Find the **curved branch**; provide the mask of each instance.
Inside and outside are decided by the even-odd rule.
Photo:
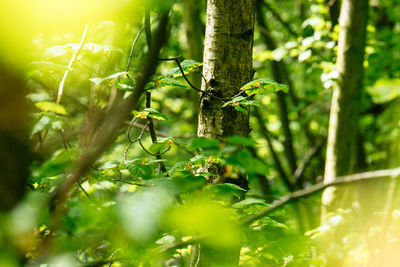
[[[285,205],[290,201],[309,196],[315,193],[323,190],[328,187],[341,185],[364,181],[372,179],[382,178],[387,177],[396,177],[400,176],[400,166],[399,168],[374,171],[360,173],[338,177],[334,180],[326,183],[322,182],[301,190],[294,191],[285,195],[279,200],[273,203],[268,207],[252,215],[247,217],[239,223],[243,226],[248,225],[257,220],[265,216],[276,209]]]

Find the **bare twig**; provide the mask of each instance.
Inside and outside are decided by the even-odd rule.
[[[68,69],[66,70],[59,86],[56,103],[60,103],[61,101],[64,89],[65,83],[68,77],[74,63],[84,44],[86,37],[89,24],[86,24],[84,31],[82,35],[81,40],[77,49],[75,50],[73,55],[68,65]]]
[[[130,68],[132,57],[133,59],[134,49],[139,38],[145,27],[146,26],[142,26],[138,33],[137,34],[133,42],[132,43],[129,56],[127,64],[125,70],[125,72],[128,72]]]
[[[135,117],[130,124],[129,129],[127,134],[129,142],[128,146],[125,148],[124,153],[123,159],[124,161],[125,162],[127,158],[127,153],[132,144],[136,143],[137,142],[142,138],[144,133],[147,128],[148,124],[148,122],[146,123],[142,129],[142,130],[137,138],[134,140],[131,139],[131,133],[132,127],[137,119]]]
[[[319,142],[308,151],[306,153],[303,160],[296,170],[293,176],[293,180],[297,185],[298,188],[303,188],[304,184],[304,182],[302,178],[305,170],[311,161],[316,155],[318,153],[325,143],[325,140]]]
[[[182,75],[185,80],[193,90],[200,92],[209,96],[220,100],[221,100],[223,103],[225,99],[219,97],[212,94],[207,91],[202,90],[193,85],[188,78],[184,72],[184,71],[179,61],[180,57],[181,56],[176,56],[178,57],[164,58],[159,58],[159,60],[164,61],[175,61]],[[206,83],[207,83],[205,78],[201,72],[199,71],[201,74]]]
[[[294,191],[294,186],[290,180],[284,169],[278,156],[273,146],[271,138],[268,130],[264,124],[264,122],[261,114],[257,107],[254,107],[254,114],[257,120],[258,120],[258,124],[260,128],[260,132],[261,134],[266,140],[268,144],[269,149],[275,163],[276,168],[284,183],[289,191]]]

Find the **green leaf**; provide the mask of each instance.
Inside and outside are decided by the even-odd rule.
[[[144,117],[148,118],[147,117],[153,118],[159,120],[167,120],[167,116],[163,114],[162,114],[157,110],[153,108],[145,108],[143,112],[139,113],[138,112],[134,113],[136,117],[140,117],[140,118]]]
[[[264,163],[257,159],[253,157],[249,151],[245,149],[244,149],[231,156],[226,159],[227,163],[233,165],[237,167],[243,172],[247,173],[248,174],[255,174],[266,175],[270,172],[268,168]]]
[[[373,102],[377,104],[383,104],[388,102],[400,96],[400,79],[379,79],[373,86],[369,87],[367,87],[367,91],[372,97]]]
[[[200,188],[206,184],[207,183],[207,179],[205,177],[201,176],[194,176],[194,177],[190,175],[181,177],[183,176],[177,175],[179,176],[171,177],[171,178],[174,183],[177,187],[180,192],[181,193],[185,193],[195,191],[195,190]]]
[[[244,108],[239,106],[240,107],[235,107],[235,111],[236,110],[245,114],[249,114],[248,113],[247,109]]]
[[[231,136],[227,138],[227,142],[230,144],[239,145],[249,146],[253,146],[257,144],[256,142],[249,138],[244,136]]]
[[[230,104],[234,104],[238,103],[237,104],[246,99],[248,98],[243,96],[242,96],[238,96],[229,101],[225,103],[224,103],[222,107],[224,107]]]
[[[186,88],[188,87],[183,83],[175,79],[166,77],[161,75],[154,75],[146,85],[145,89],[155,89],[169,86]]]
[[[152,174],[152,170],[150,166],[143,162],[144,163],[142,163],[133,162],[125,165],[127,170],[135,177],[132,178],[137,178],[139,177],[145,179],[150,179]]]
[[[155,142],[157,143],[154,143],[150,146],[149,151],[155,154],[157,153],[164,152],[167,148],[168,150],[169,144],[167,142],[163,143]]]
[[[147,119],[147,118],[149,114],[149,112],[143,111],[141,112],[134,110],[132,112],[133,114],[136,118]]]
[[[215,148],[219,147],[220,143],[219,140],[212,138],[201,138],[197,137],[193,139],[192,142],[189,147],[192,149],[207,148]]]
[[[64,106],[61,105],[54,102],[46,101],[43,101],[35,103],[35,106],[43,111],[57,113],[55,114],[63,115],[67,115],[67,112]]]
[[[90,78],[89,80],[94,83],[96,84],[94,85],[98,85],[105,81],[109,80],[113,80],[118,78],[123,75],[125,75],[128,73],[126,72],[117,72],[119,73],[115,73],[109,76],[102,78],[97,78],[99,77],[94,78]]]
[[[209,192],[210,192],[217,197],[226,198],[228,201],[231,197],[235,196],[236,197],[240,197],[244,191],[245,193],[246,191],[246,190],[234,184],[228,183],[222,183],[224,184],[210,185],[208,188]]]
[[[157,109],[151,108],[145,108],[144,111],[149,113],[150,114],[159,114],[160,113]]]
[[[203,65],[204,64],[193,60],[187,59],[189,60],[185,60],[180,63],[185,75],[190,74],[188,73],[198,71],[199,67]],[[182,76],[181,69],[180,71],[179,67],[175,67],[169,71],[167,75],[170,77],[178,77]]]
[[[115,81],[114,86],[119,89],[127,91],[133,91],[135,88],[136,82],[130,78],[123,78]]]
[[[269,91],[271,92],[275,92],[282,91],[286,93],[287,93],[289,89],[287,85],[280,84],[270,79],[265,78],[261,78],[256,80],[255,80],[248,83],[241,88],[241,90],[245,90],[248,96],[250,96],[256,94],[263,94]]]
[[[38,93],[31,93],[25,96],[33,102],[36,102],[47,101],[51,100],[51,98],[47,92],[42,92]]]
[[[120,165],[120,163],[119,162],[114,160],[115,161],[108,161],[101,165],[98,169],[101,170],[114,169],[119,167]]]
[[[150,114],[147,116],[155,119],[158,120],[167,120],[167,116],[164,114],[159,113],[157,114]]]

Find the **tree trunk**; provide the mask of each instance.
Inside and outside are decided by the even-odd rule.
[[[254,17],[255,0],[208,0],[207,7],[207,17],[205,41],[203,74],[206,80],[202,84],[202,89],[210,94],[203,94],[200,100],[198,130],[198,137],[217,138],[223,143],[228,136],[238,135],[247,136],[249,132],[249,116],[229,106],[222,109],[223,102],[234,97],[243,85],[251,80],[253,75],[252,60]],[[238,266],[240,247],[233,248],[227,244],[228,248],[213,248],[203,244],[192,246],[192,262],[197,266]],[[223,173],[223,167],[216,165],[208,165],[205,171],[214,173],[218,182]]]
[[[340,23],[339,46],[337,61],[337,69],[339,73],[337,84],[333,90],[329,127],[324,181],[329,182],[333,180],[338,176],[352,173],[354,169],[356,161],[358,119],[362,92],[363,80],[363,66],[367,19],[368,15],[368,0],[343,0],[341,10],[339,22]],[[338,205],[336,188],[330,188],[324,191],[322,199],[323,213],[337,209]]]

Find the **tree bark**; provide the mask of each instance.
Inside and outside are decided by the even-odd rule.
[[[247,136],[249,132],[249,116],[229,106],[222,108],[223,102],[221,99],[230,99],[238,93],[243,85],[251,80],[253,76],[252,59],[253,36],[254,20],[254,0],[231,1],[229,0],[208,0],[207,13],[207,21],[204,54],[204,60],[203,73],[205,80],[202,84],[202,90],[209,92],[210,95],[202,95],[200,102],[199,112],[198,135],[200,137],[216,138],[223,142],[229,136],[238,135]]]
[[[206,30],[204,50],[204,59],[203,74],[205,78],[202,84],[202,89],[210,94],[203,94],[200,99],[198,130],[198,137],[216,138],[223,143],[228,136],[239,135],[248,136],[249,130],[249,115],[237,111],[232,107],[222,107],[224,101],[232,98],[239,93],[242,86],[253,78],[252,57],[254,22],[254,12],[255,0],[208,0]],[[229,244],[224,248],[211,247],[201,244],[192,246],[192,266],[237,266],[239,261],[240,247],[233,247]],[[222,166],[211,164],[205,167],[205,171],[216,174],[217,182],[221,178],[224,170]]]
[[[329,125],[325,173],[324,182],[332,182],[337,176],[346,175],[352,173],[354,169],[356,161],[358,120],[363,83],[363,68],[364,52],[366,36],[366,29],[368,14],[368,0],[343,0],[341,10],[339,22],[340,23],[339,46],[337,61],[337,69],[339,73],[337,84],[333,89],[331,109]],[[322,199],[323,213],[334,210],[339,207],[336,195],[339,195],[335,188],[331,188],[324,191]]]

